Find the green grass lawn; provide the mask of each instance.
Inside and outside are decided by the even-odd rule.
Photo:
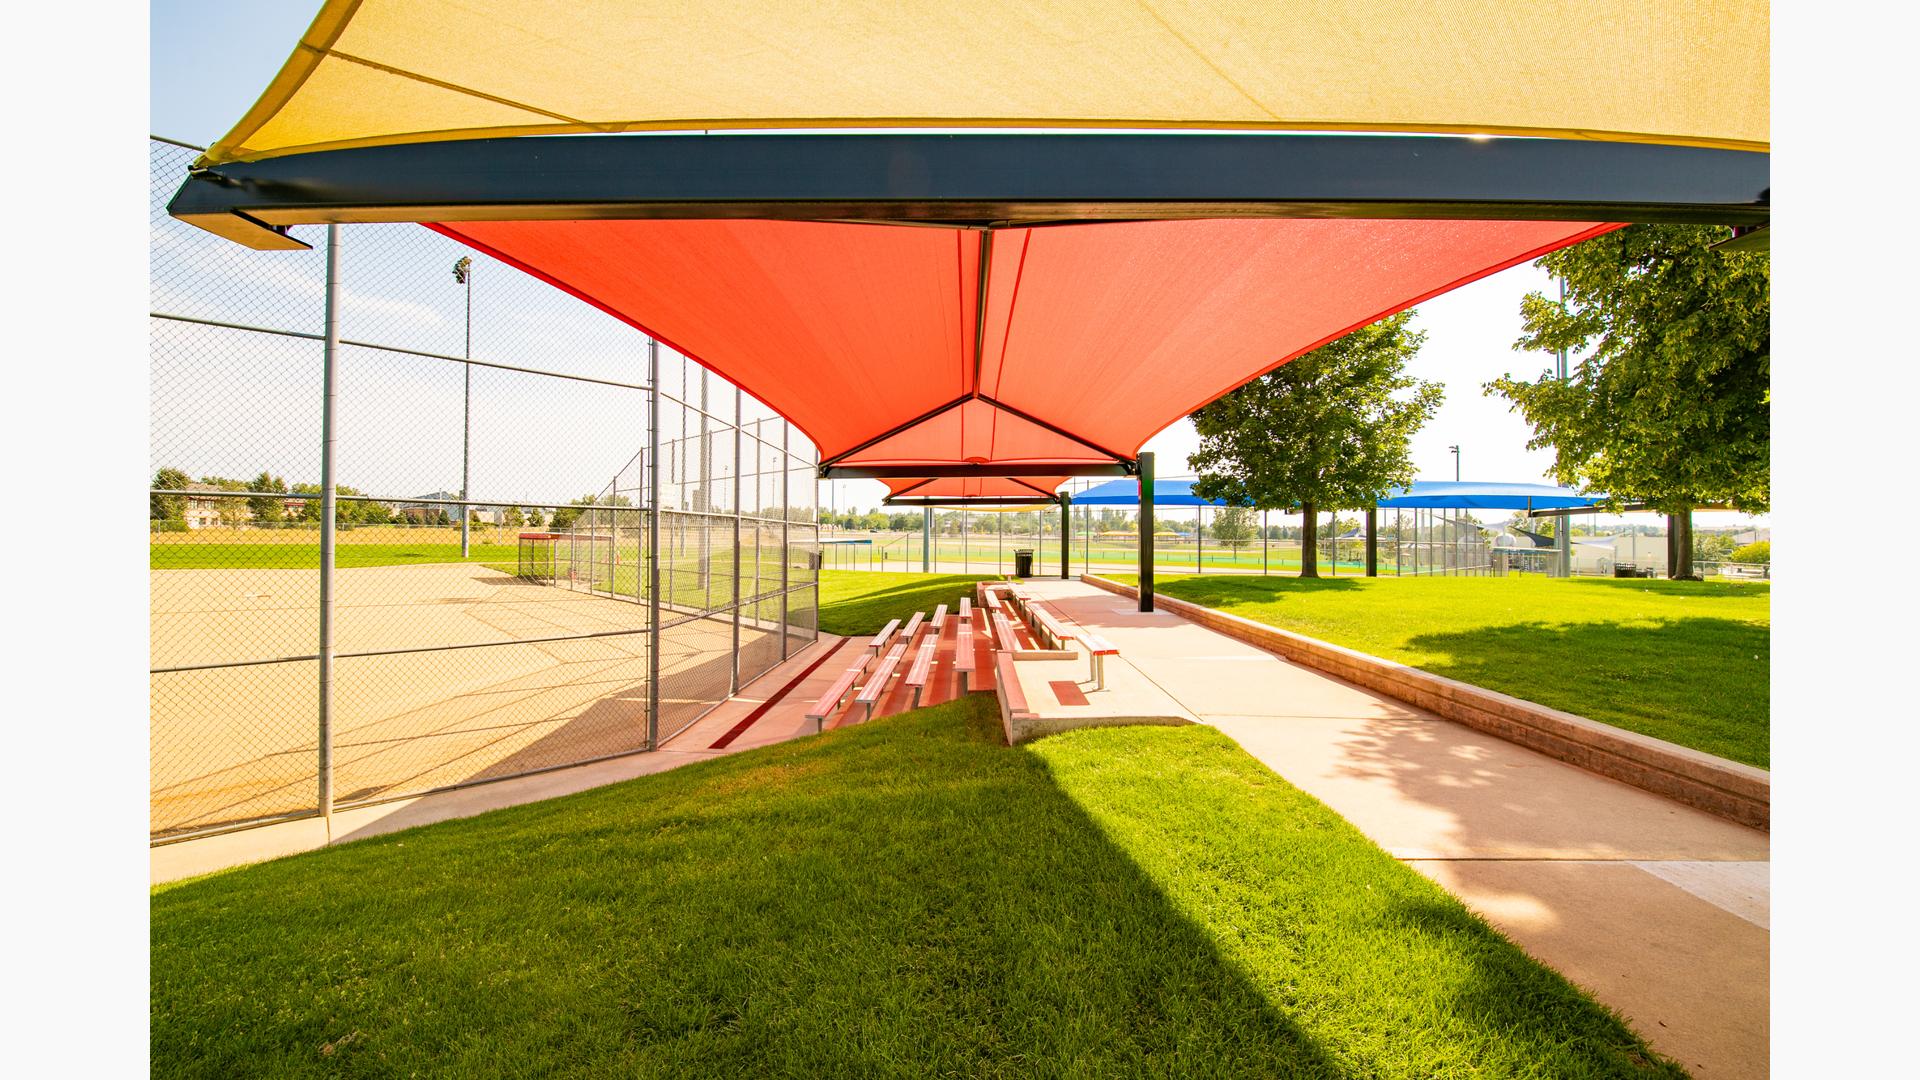
[[[820,576],[819,630],[843,636],[876,634],[892,618],[909,619],[915,611],[930,612],[942,602],[957,610],[960,598],[973,596],[974,582],[994,579],[993,575],[963,575],[822,570]]]
[[[1533,576],[1495,578],[1323,579],[1185,576],[1156,578],[1163,593],[1762,768],[1769,766],[1770,587],[1765,584],[1622,579],[1555,579]],[[1134,583],[1132,574],[1112,577]]]
[[[1191,1077],[1682,1077],[1601,1007],[1504,939],[1455,900],[1207,727],[1088,729],[1013,749],[1001,745],[993,701],[979,697],[549,801],[348,844],[157,889],[151,901],[151,1061],[154,1076]]]
[[[228,568],[269,569],[319,569],[320,551],[317,541],[312,543],[166,543],[150,545],[150,569],[205,569]],[[470,544],[470,557],[462,560],[458,543],[362,543],[342,542],[336,544],[336,565],[343,568],[418,564],[467,562],[491,565],[511,573],[516,570],[517,548],[509,544]]]

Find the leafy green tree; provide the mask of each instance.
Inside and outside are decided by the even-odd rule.
[[[1693,546],[1693,555],[1696,560],[1713,561],[1724,561],[1737,546],[1732,535],[1725,533],[1696,533]]]
[[[1729,561],[1739,563],[1770,563],[1770,542],[1763,540],[1738,547],[1731,552],[1728,557]]]
[[[1714,226],[1632,225],[1546,256],[1536,263],[1566,283],[1566,307],[1538,292],[1522,300],[1523,333],[1516,350],[1567,350],[1578,358],[1564,383],[1548,371],[1531,381],[1506,376],[1487,384],[1486,392],[1507,398],[1535,429],[1529,447],[1555,450],[1555,478],[1563,484],[1610,495],[1613,507],[1633,501],[1669,514],[1670,577],[1692,577],[1692,510],[1703,504],[1725,504],[1747,512],[1764,512],[1769,505],[1770,389],[1770,269],[1765,253],[1721,254],[1708,248],[1727,234]]]
[[[526,524],[534,529],[539,529],[544,527],[545,520],[542,511],[538,508],[529,508],[526,512]]]
[[[448,512],[445,508],[441,508],[436,512],[433,520],[435,525],[442,526],[448,526],[453,523]]]
[[[1301,577],[1318,577],[1316,515],[1322,506],[1368,507],[1386,490],[1412,481],[1409,439],[1437,410],[1444,394],[1441,385],[1412,378],[1403,371],[1425,341],[1425,333],[1408,330],[1413,312],[1403,312],[1362,328],[1295,359],[1212,402],[1193,414],[1201,449],[1188,460],[1198,475],[1193,490],[1202,497],[1259,508],[1288,510],[1298,506],[1303,516]]]
[[[150,494],[150,521],[183,521],[185,516],[186,496]],[[182,470],[166,466],[154,472],[151,487],[158,490],[183,490],[191,483],[189,476]]]
[[[508,506],[502,512],[500,520],[502,527],[517,528],[524,525],[525,519],[518,506]]]
[[[285,480],[264,471],[246,486],[248,491],[266,493],[247,500],[248,511],[255,523],[275,523],[283,520],[285,516],[285,496],[288,490]]]
[[[1210,522],[1209,529],[1214,539],[1232,548],[1236,548],[1253,538],[1255,530],[1253,509],[1243,506],[1228,505],[1217,509]]]

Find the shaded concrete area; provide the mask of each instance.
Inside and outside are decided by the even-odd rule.
[[[564,795],[811,733],[812,727],[802,714],[812,698],[803,696],[807,683],[797,686],[722,750],[712,746],[719,736],[801,674],[842,639],[823,633],[818,641],[802,649],[655,751],[336,812],[330,842],[339,843]],[[329,839],[325,824],[319,818],[306,818],[150,848],[150,882],[157,884],[327,846]],[[832,666],[823,663],[814,677]]]
[[[1123,669],[1199,720],[1219,728],[1277,773],[1330,806],[1383,847],[1443,885],[1528,950],[1626,1017],[1654,1046],[1703,1078],[1765,1076],[1768,1070],[1768,836],[1454,723],[1163,612],[1139,614],[1133,601],[1078,582],[1035,579],[1024,584],[1063,614],[1113,641],[1121,655],[1108,660],[1109,683]],[[1021,683],[1047,693],[1040,671],[1030,682],[1023,663]]]

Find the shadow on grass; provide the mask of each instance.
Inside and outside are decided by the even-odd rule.
[[[1292,576],[1250,575],[1228,576],[1185,575],[1163,576],[1156,581],[1157,587],[1176,598],[1211,607],[1233,604],[1281,602],[1293,595],[1351,592],[1363,588],[1363,579],[1344,577],[1301,578]]]
[[[1413,636],[1407,646],[1428,656],[1419,666],[1432,673],[1516,696],[1765,769],[1770,759],[1769,629],[1766,625],[1708,616],[1644,621],[1564,624],[1532,622]]]
[[[311,1075],[1078,1076],[1672,1075],[1631,1061],[1639,1045],[1622,1027],[1353,830],[1202,728],[1158,746],[1172,759],[1097,753],[1074,768],[1071,792],[1042,757],[1002,747],[990,701],[977,699],[571,796],[281,860],[158,892],[152,918],[152,1062],[155,1076]],[[1211,808],[1171,810],[1180,790],[1215,791],[1229,806],[1258,801],[1264,815],[1227,822]],[[1215,827],[1261,848],[1211,847]]]
[[[891,618],[908,619],[916,610],[929,612],[941,602],[955,607],[961,597],[971,595],[975,583],[981,580],[992,580],[992,576],[962,575],[915,576],[905,581],[897,581],[904,575],[871,571],[871,578],[886,580],[886,586],[856,593],[841,592],[848,579],[823,577],[819,626],[822,631],[847,636],[877,633]],[[851,580],[861,584],[870,583],[864,577]],[[835,575],[869,572],[839,571]]]
[[[1567,583],[1574,586],[1649,592],[1658,594],[1719,599],[1741,599],[1770,593],[1770,583],[1747,581],[1740,582],[1694,581],[1659,579],[1574,578]]]

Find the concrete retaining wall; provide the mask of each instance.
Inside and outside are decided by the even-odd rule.
[[[1525,747],[1745,825],[1769,828],[1769,772],[1311,638],[1162,594],[1155,596],[1156,607],[1260,648]],[[1081,581],[1124,596],[1137,597],[1137,588],[1094,575],[1082,575]]]

